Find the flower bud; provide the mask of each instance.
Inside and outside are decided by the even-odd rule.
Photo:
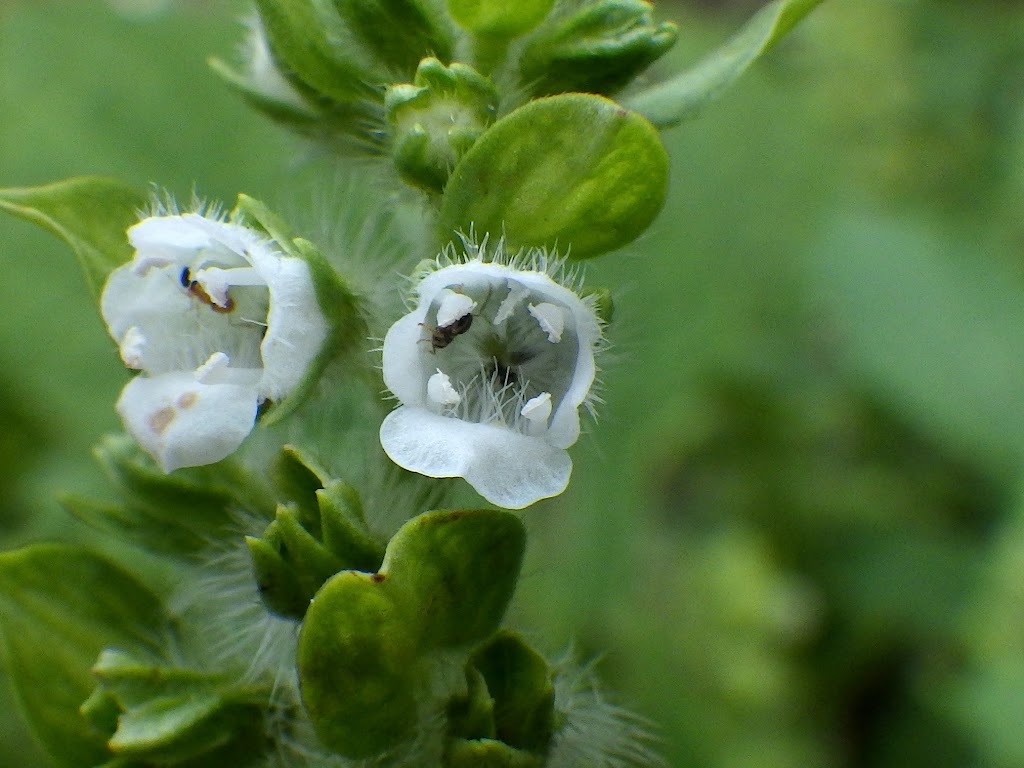
[[[468,66],[456,63],[446,68],[437,58],[427,58],[420,62],[413,84],[394,85],[388,89],[385,99],[386,116],[393,125],[393,156],[397,168],[408,183],[433,192],[441,192],[453,168],[495,117],[498,99],[497,92],[489,80]]]
[[[652,18],[652,5],[644,0],[600,0],[582,5],[566,4],[565,10],[550,18],[531,40],[521,56],[521,83],[535,96],[572,92],[587,92],[609,95],[622,88],[673,46],[677,37],[677,25],[671,22],[655,23]]]

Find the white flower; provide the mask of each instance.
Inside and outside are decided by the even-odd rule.
[[[275,244],[245,226],[196,213],[146,217],[127,231],[135,253],[133,259],[110,274],[101,298],[101,313],[126,365],[142,372],[124,388],[116,407],[131,435],[166,471],[216,462],[234,452],[253,428],[260,404],[284,398],[299,384],[326,338],[329,329],[318,305],[308,265],[300,259],[283,256]]]
[[[404,468],[430,477],[463,477],[489,502],[515,510],[564,491],[573,466],[566,450],[580,435],[579,407],[587,403],[595,377],[595,353],[601,341],[601,325],[591,303],[547,274],[545,255],[539,250],[507,264],[484,258],[484,246],[469,249],[473,256],[462,262],[440,266],[420,278],[415,293],[415,309],[394,323],[386,335],[383,348],[383,380],[402,405],[386,417],[380,429],[381,444],[391,459]],[[501,259],[500,245],[491,259]]]

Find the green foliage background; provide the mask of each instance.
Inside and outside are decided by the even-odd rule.
[[[528,560],[510,620],[556,654],[572,641],[581,653],[603,655],[599,669],[624,701],[660,725],[668,764],[703,768],[812,766],[1018,766],[1024,763],[1024,506],[1020,497],[1024,424],[1024,6],[1008,0],[829,0],[704,117],[665,134],[673,162],[670,201],[647,235],[621,252],[587,264],[588,283],[615,288],[616,310],[599,424],[575,447],[575,478],[566,495],[527,510]],[[207,55],[226,55],[241,37],[238,3],[179,2],[150,17],[132,17],[98,1],[10,0],[0,3],[0,185],[30,186],[80,174],[102,174],[230,202],[242,190],[288,213],[311,207],[289,190],[300,149],[291,139],[247,110],[205,67]],[[119,428],[112,404],[127,378],[66,247],[29,223],[0,221],[0,547],[41,539],[95,539],[58,507],[54,494],[103,488],[88,452],[102,434]],[[672,65],[690,62],[737,27],[746,13],[664,2],[658,9],[683,23]],[[45,767],[0,687],[0,764],[17,768]]]

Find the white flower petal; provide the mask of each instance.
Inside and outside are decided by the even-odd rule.
[[[424,341],[421,325],[425,312],[424,308],[404,316],[392,325],[385,337],[383,348],[382,372],[385,384],[392,393],[405,405],[425,405],[426,387],[433,368],[428,366],[430,345]]]
[[[467,422],[431,413],[425,409],[401,406],[386,417],[380,429],[381,444],[390,458],[401,467],[431,477],[463,477],[480,495],[493,504],[510,509],[521,509],[541,499],[558,495],[567,487],[572,467],[571,460],[565,450],[555,448],[543,439],[523,435],[500,427]]]
[[[328,325],[319,305],[309,268],[306,263],[296,258],[281,257],[274,253],[252,250],[250,256],[256,270],[269,287],[271,300],[266,322],[268,329],[259,348],[265,371],[259,390],[264,398],[279,400],[297,386],[304,377],[308,368],[320,352],[328,335]]]
[[[547,335],[549,342],[554,343],[560,342],[565,323],[565,316],[562,308],[549,302],[543,302],[536,305],[531,304],[527,307],[530,314],[536,319],[541,328]]]
[[[197,382],[191,372],[166,373],[155,377],[138,376],[126,385],[117,404],[117,409],[132,437],[168,472],[181,467],[210,464],[225,458],[236,450],[254,426],[257,406],[255,387],[230,384],[207,385]]]

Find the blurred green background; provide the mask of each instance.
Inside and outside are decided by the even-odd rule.
[[[638,243],[587,266],[588,283],[613,287],[617,300],[598,423],[574,450],[575,478],[566,495],[526,512],[531,552],[510,621],[556,655],[570,643],[585,657],[593,656],[618,699],[657,723],[669,766],[710,768],[1022,766],[1024,757],[1024,362],[1024,3],[1007,0],[829,0],[703,118],[664,135],[674,162],[670,198],[660,219]],[[230,56],[241,37],[240,2],[0,0],[0,186],[28,186],[91,172],[228,201],[240,190],[286,208],[299,145],[245,108],[206,68],[207,55]],[[42,538],[79,539],[86,535],[53,500],[58,491],[87,492],[104,486],[88,452],[101,434],[119,428],[111,405],[127,377],[65,246],[29,223],[0,219],[0,548]],[[659,2],[659,11],[681,20],[682,37],[664,70],[692,61],[738,26],[757,2]],[[48,765],[26,736],[0,684],[0,765],[21,768]]]

